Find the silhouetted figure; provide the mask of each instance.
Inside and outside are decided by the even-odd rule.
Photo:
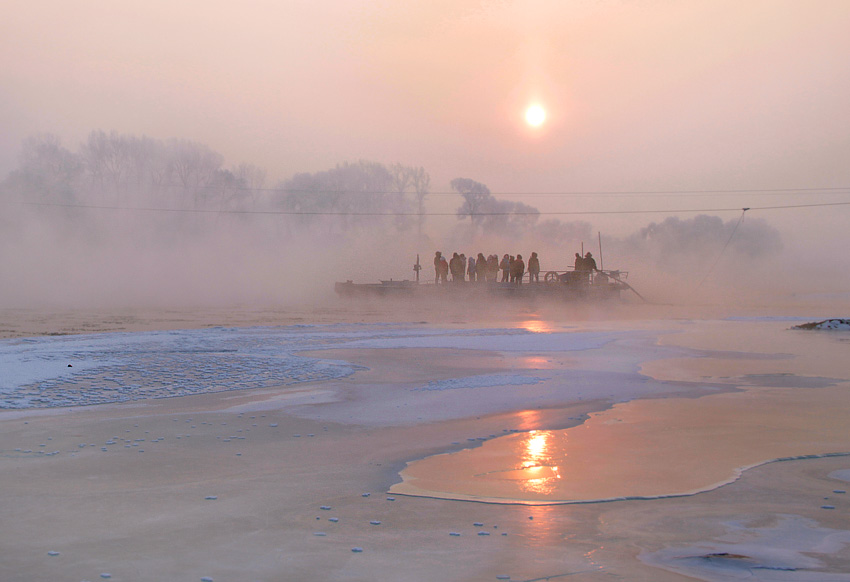
[[[510,258],[508,254],[505,254],[499,264],[499,268],[501,269],[502,273],[502,277],[501,282],[508,282],[510,275]]]
[[[488,256],[487,262],[488,280],[495,282],[498,280],[499,264],[499,260],[497,254],[493,254]]]
[[[595,260],[590,252],[585,254],[584,262],[585,266],[585,270],[589,272],[594,272],[598,270]]]
[[[455,252],[449,262],[449,269],[451,273],[453,282],[458,283],[464,280],[464,273],[465,265],[461,258],[459,254]]]
[[[441,262],[442,256],[440,251],[436,251],[435,254],[433,262],[434,262],[435,274],[435,284],[438,284],[440,280],[441,266]]]
[[[487,260],[483,253],[479,253],[476,259],[476,280],[479,282],[484,282],[487,280],[488,276],[487,272],[488,268],[487,264]]]
[[[589,276],[585,260],[580,253],[575,253],[574,272],[569,276],[568,281],[575,284],[582,284],[587,283]]]
[[[445,257],[440,257],[439,272],[439,277],[442,284],[446,284],[448,280],[449,265]]]
[[[588,282],[591,282],[592,280],[593,273],[598,271],[598,269],[595,260],[590,252],[587,252],[584,258],[584,263],[587,274]]]
[[[522,258],[522,254],[518,254],[516,258],[512,263],[511,268],[511,281],[517,284],[517,285],[521,285],[525,270],[525,264]]]
[[[536,252],[532,252],[528,262],[528,270],[530,282],[539,282],[539,278],[540,266],[538,256]]]

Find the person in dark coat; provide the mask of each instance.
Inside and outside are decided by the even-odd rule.
[[[488,267],[487,260],[483,253],[478,253],[476,261],[476,280],[479,282],[485,282],[488,278]]]
[[[449,269],[451,273],[452,277],[452,281],[458,283],[464,280],[464,271],[465,267],[464,263],[460,257],[458,253],[453,253],[452,259],[449,262]]]
[[[446,284],[448,280],[449,265],[445,257],[440,257],[439,273],[439,277],[442,284]]]
[[[520,253],[514,260],[511,265],[511,282],[521,285],[525,270],[525,264]]]
[[[584,265],[584,260],[580,254],[581,253],[575,253],[575,257],[574,268],[575,271],[580,272],[585,270]]]
[[[584,258],[585,270],[589,272],[594,272],[598,270],[595,260],[590,252],[587,252]]]
[[[583,260],[584,262],[584,268],[586,275],[586,281],[591,283],[593,273],[598,271],[597,266],[595,260],[590,252],[587,252]]]
[[[499,264],[499,260],[497,254],[493,254],[488,256],[487,264],[488,266],[488,274],[489,272],[488,280],[495,282],[498,281]]]
[[[539,282],[539,278],[540,266],[538,256],[536,252],[532,252],[528,262],[528,270],[530,282]]]

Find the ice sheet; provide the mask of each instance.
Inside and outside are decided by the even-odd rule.
[[[615,333],[585,332],[533,333],[520,329],[434,329],[423,325],[345,324],[341,325],[302,325],[279,327],[228,328],[30,338],[0,341],[0,408],[22,408],[88,405],[213,392],[291,385],[310,381],[338,379],[353,374],[359,367],[346,362],[300,356],[296,352],[337,348],[442,348],[492,350],[511,352],[588,350],[602,347],[616,338]],[[505,375],[496,378],[465,379],[426,386],[425,390],[441,390],[466,386],[535,384],[540,378]]]

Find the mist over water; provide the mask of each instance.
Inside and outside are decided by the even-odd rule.
[[[24,144],[21,165],[0,184],[3,206],[0,258],[4,273],[0,287],[4,307],[189,306],[253,304],[274,306],[334,302],[333,282],[351,280],[360,283],[414,278],[413,265],[419,255],[422,282],[433,281],[433,252],[476,254],[539,254],[542,271],[571,269],[575,252],[592,252],[601,268],[629,271],[629,283],[656,302],[724,301],[731,297],[753,299],[755,293],[779,294],[829,288],[824,278],[811,286],[811,273],[816,263],[790,254],[781,232],[765,219],[700,214],[690,218],[669,217],[637,225],[627,232],[599,232],[589,219],[564,220],[539,213],[536,207],[490,192],[486,185],[469,180],[479,191],[475,200],[467,190],[429,194],[426,169],[373,162],[340,165],[314,174],[301,173],[272,187],[263,187],[264,170],[247,164],[227,170],[223,157],[206,146],[173,140],[163,148],[183,147],[195,155],[194,174],[178,167],[179,158],[159,162],[165,170],[154,183],[153,154],[117,162],[101,151],[95,165],[92,142],[107,135],[95,131],[79,153],[64,149],[54,138],[42,136]],[[112,144],[145,142],[136,137],[109,135]],[[431,212],[428,208],[443,204],[455,212]],[[426,178],[424,184],[413,185],[413,175]],[[198,168],[207,157],[206,177]]]
[[[94,1],[69,8],[64,2],[11,0],[0,28],[0,305],[276,304],[333,301],[332,282],[411,278],[417,253],[430,281],[432,253],[539,254],[543,270],[569,268],[575,252],[591,250],[602,267],[630,271],[629,283],[657,302],[759,302],[772,295],[844,293],[850,288],[846,222],[850,177],[848,172],[850,7],[844,0],[749,0],[640,1],[468,0],[365,5],[336,0],[230,5],[214,9],[189,0],[176,6]],[[533,104],[546,113],[542,125],[529,125],[524,114]]]

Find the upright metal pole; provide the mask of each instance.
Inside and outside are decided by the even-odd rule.
[[[598,231],[599,251],[600,264],[599,265],[599,270],[603,270],[603,257],[602,252],[601,235],[601,231]]]

